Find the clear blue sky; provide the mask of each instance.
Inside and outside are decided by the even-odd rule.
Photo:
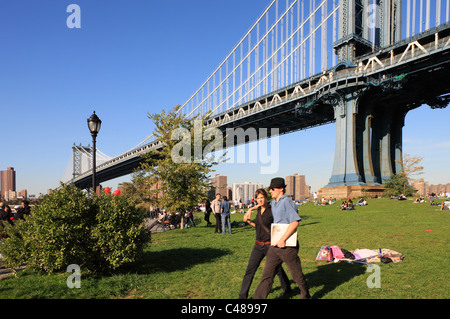
[[[270,2],[266,0],[228,0],[160,1],[138,0],[129,1],[83,0],[16,0],[0,2],[0,103],[1,135],[0,171],[13,166],[17,173],[17,190],[28,189],[29,194],[46,193],[47,189],[57,187],[70,157],[73,143],[86,145],[92,142],[85,120],[95,111],[103,122],[97,141],[98,148],[107,155],[115,156],[133,147],[153,132],[152,122],[147,118],[147,112],[156,113],[184,103],[212,72],[251,26]],[[423,156],[424,179],[434,184],[450,182],[450,108],[436,111],[424,106],[407,114],[404,130],[404,151],[410,154]],[[276,175],[283,176],[297,173],[306,175],[306,181],[316,190],[328,183],[333,164],[335,128],[332,124],[280,137],[280,169]],[[223,164],[217,167],[217,173],[228,175],[228,183],[250,181],[268,183],[274,175],[260,175],[259,165]],[[69,29],[66,24],[67,6],[73,2],[81,7],[81,29]],[[115,188],[123,178],[102,184]]]

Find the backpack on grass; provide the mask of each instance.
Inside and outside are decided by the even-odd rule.
[[[322,246],[316,258],[317,261],[321,261],[325,260],[329,262],[332,262],[333,260],[333,254],[331,249],[329,246],[325,245],[326,246]]]

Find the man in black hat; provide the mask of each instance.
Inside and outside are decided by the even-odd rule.
[[[286,240],[296,231],[301,219],[298,213],[297,205],[285,194],[285,182],[283,178],[278,177],[271,180],[269,190],[273,199],[271,203],[273,219],[273,223],[279,223],[288,224],[287,229],[280,239],[275,245],[270,247],[267,255],[266,264],[262,276],[261,281],[254,294],[253,299],[265,299],[271,290],[277,267],[284,262],[288,268],[294,280],[299,287],[301,293],[300,296],[301,299],[311,299],[309,292],[302,270],[301,263],[298,253],[299,248],[298,244],[294,247],[286,247]]]

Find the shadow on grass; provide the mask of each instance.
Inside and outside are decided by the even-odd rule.
[[[311,221],[319,218],[314,216],[302,215],[300,212],[299,216],[300,215],[302,220],[301,221],[299,227],[309,226],[310,225],[318,224],[321,222],[317,221]]]
[[[149,274],[165,272],[167,273],[182,270],[188,269],[197,264],[209,263],[221,257],[231,253],[231,251],[226,249],[206,248],[179,248],[173,249],[155,252],[145,252],[143,257],[138,263],[124,267],[124,271],[132,271],[139,274]]]
[[[312,225],[320,223],[318,222],[312,222],[308,223],[300,224],[299,228],[300,227],[302,227]]]
[[[318,299],[323,297],[330,292],[334,290],[344,283],[351,280],[353,278],[361,275],[365,273],[367,268],[362,264],[339,262],[341,263],[329,263],[325,265],[319,266],[317,270],[311,273],[306,274],[306,279],[308,284],[310,288],[315,287],[320,287],[322,288],[314,293],[313,298]]]
[[[306,273],[305,275],[307,283],[313,298],[318,299],[322,298],[329,293],[339,287],[339,286],[355,277],[359,276],[365,273],[367,268],[364,265],[360,264],[340,262],[341,263],[329,263],[318,267],[316,271],[310,273]],[[292,295],[299,295],[300,292],[298,287],[292,279],[291,282],[291,286],[293,289]],[[314,287],[321,287],[319,291],[315,291]],[[281,290],[281,287],[277,287],[272,291]],[[281,299],[285,299],[282,296]]]

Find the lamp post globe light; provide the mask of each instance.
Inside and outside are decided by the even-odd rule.
[[[87,119],[88,127],[90,131],[93,141],[93,162],[92,183],[92,187],[95,193],[96,191],[96,139],[97,135],[100,130],[101,124],[102,122],[95,113],[95,111],[94,111],[90,118]]]

